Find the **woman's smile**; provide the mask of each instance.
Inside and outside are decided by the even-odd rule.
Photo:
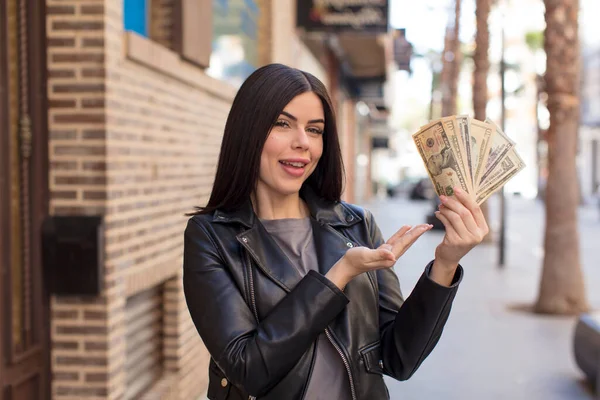
[[[280,160],[279,162],[283,170],[294,178],[298,178],[303,176],[305,172],[307,166],[310,162],[310,160],[301,158],[296,158],[292,159]]]

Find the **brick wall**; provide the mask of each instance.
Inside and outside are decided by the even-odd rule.
[[[188,315],[181,286],[182,235],[186,219],[183,215],[195,205],[204,203],[209,195],[225,119],[235,91],[229,86],[209,78],[195,67],[181,61],[176,54],[155,43],[123,32],[121,0],[46,0],[48,9],[48,37],[50,160],[51,213],[57,215],[85,214],[105,216],[105,291],[98,298],[75,298],[53,297],[51,304],[53,399],[124,398],[126,378],[124,367],[127,344],[125,329],[127,298],[158,285],[163,291],[163,378],[155,384],[155,398],[193,399],[206,390],[207,354]]]
[[[150,36],[152,40],[170,49],[174,49],[174,14],[175,0],[154,0],[150,2],[151,11],[150,20]]]

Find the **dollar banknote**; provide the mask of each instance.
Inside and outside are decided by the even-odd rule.
[[[496,191],[506,184],[510,179],[525,167],[525,164],[513,147],[505,156],[492,170],[485,180],[480,183],[475,197],[477,204],[480,204],[492,195]]]
[[[495,128],[496,134],[492,136],[491,144],[487,161],[481,177],[478,178],[477,186],[483,181],[487,179],[488,176],[498,164],[515,145],[515,143],[503,132],[501,128],[488,118],[487,118],[485,122],[491,125]]]
[[[467,182],[467,178],[457,160],[457,157],[452,148],[450,135],[441,121],[437,121],[426,126],[413,135],[413,140],[425,165],[436,192],[439,195],[453,196],[454,192],[454,187],[459,187],[466,192],[469,192],[469,186]]]
[[[467,193],[475,193],[470,172],[466,166],[467,162],[467,156],[463,141],[461,137],[457,120],[455,116],[451,116],[442,118],[438,121],[442,123],[449,140],[451,148],[455,157],[462,174],[465,177],[468,189]],[[437,122],[433,122],[421,127],[421,131],[436,123]]]
[[[480,182],[488,159],[493,137],[495,133],[495,128],[489,124],[475,119],[471,119],[470,128],[470,136],[471,156],[473,159],[473,176],[475,189],[477,190],[478,184]]]
[[[462,141],[464,150],[465,148],[466,158],[465,167],[468,171],[468,175],[471,180],[471,186],[474,187],[474,174],[473,159],[471,154],[472,150],[471,143],[470,126],[470,122],[471,118],[467,115],[460,115],[456,117],[457,123],[459,128],[458,132]]]
[[[467,115],[459,115],[441,118],[421,127],[419,131],[413,135],[413,139],[427,170],[429,176],[438,195],[454,195],[454,187],[459,187],[466,191],[479,205],[502,187],[520,171],[525,168],[525,164],[521,158],[516,152],[516,144],[492,120],[481,121],[474,119]]]

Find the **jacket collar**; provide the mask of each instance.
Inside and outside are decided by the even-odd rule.
[[[327,201],[321,198],[307,185],[303,185],[300,194],[307,204],[311,214],[319,223],[326,224],[337,227],[345,227],[353,225],[361,221],[361,217],[349,207],[342,202],[333,202]],[[213,216],[213,222],[220,223],[237,223],[241,224],[247,228],[253,227],[257,218],[255,214],[250,199],[240,207],[232,211],[216,210]]]

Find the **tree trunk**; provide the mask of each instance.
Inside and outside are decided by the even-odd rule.
[[[488,56],[489,42],[489,36],[488,19],[490,12],[491,4],[491,0],[476,0],[476,24],[477,28],[475,40],[476,44],[474,55],[473,97],[474,117],[480,121],[484,121],[486,117],[486,110],[488,98],[487,78],[489,71],[489,60]],[[480,206],[486,220],[489,220],[489,209],[487,201]],[[488,243],[493,242],[493,236],[491,231],[483,240]]]
[[[550,115],[550,126],[548,132],[548,163],[549,171],[546,195],[546,210],[545,253],[539,295],[535,309],[537,312],[556,314],[578,314],[589,309],[586,297],[584,280],[580,262],[577,209],[579,199],[578,180],[575,161],[579,120],[579,80],[580,62],[578,28],[579,0],[545,0],[546,12],[545,49],[547,56],[547,68],[545,77]]]
[[[461,0],[455,0],[455,13],[448,26],[446,32],[445,44],[443,56],[442,81],[442,117],[453,115],[457,114],[457,92],[458,80],[460,69],[461,58],[459,34],[459,25],[461,4]]]

